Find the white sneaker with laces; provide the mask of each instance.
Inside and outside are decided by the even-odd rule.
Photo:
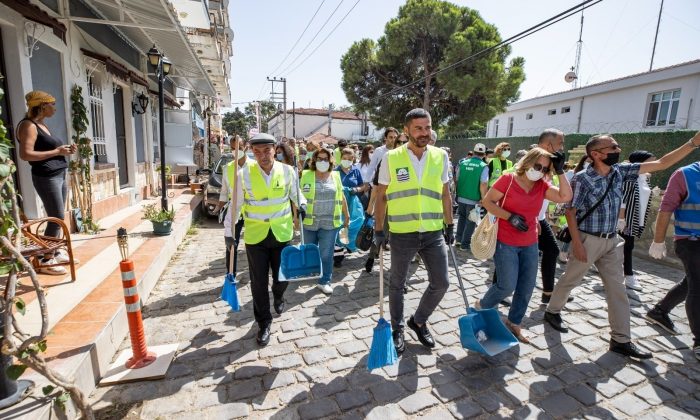
[[[67,264],[71,261],[66,250],[60,249],[55,253],[54,258],[59,263],[63,263]],[[73,260],[74,264],[78,264],[81,262],[74,256]]]
[[[642,287],[639,283],[635,275],[631,275],[631,276],[626,275],[625,278],[625,284],[627,288],[637,291],[642,291]]]
[[[37,273],[52,275],[67,275],[67,270],[62,266],[51,266],[49,267],[40,267]],[[42,260],[41,263],[44,264],[57,264],[57,259],[53,258],[49,260]]]
[[[329,285],[331,284],[317,284],[316,287],[324,293],[327,294],[332,294],[333,290],[333,288]]]

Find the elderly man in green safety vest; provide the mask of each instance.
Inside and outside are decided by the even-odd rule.
[[[386,240],[386,235],[383,230],[385,213],[388,218],[391,244],[391,262],[389,299],[394,346],[399,354],[404,351],[404,287],[408,277],[408,269],[411,261],[418,252],[426,266],[429,284],[422,297],[414,315],[405,324],[415,332],[420,342],[428,348],[435,347],[435,342],[427,326],[428,319],[443,297],[449,285],[446,241],[451,245],[454,241],[454,230],[452,216],[452,202],[449,190],[449,163],[446,151],[429,145],[431,138],[431,117],[426,110],[418,108],[406,114],[404,130],[410,142],[387,153],[384,157],[379,169],[375,209],[375,245],[381,250]]]
[[[307,200],[297,194],[297,173],[294,168],[275,160],[275,137],[265,133],[261,133],[254,136],[249,142],[256,161],[243,166],[239,171],[235,189],[237,205],[233,212],[233,220],[237,220],[242,210],[243,214],[245,232],[244,237],[251,281],[254,315],[259,327],[257,342],[262,347],[269,343],[272,318],[269,299],[269,273],[272,272],[272,289],[274,309],[277,314],[281,314],[285,308],[284,293],[288,283],[278,281],[278,275],[282,250],[293,237],[294,228],[298,226],[298,221],[294,219],[291,202],[297,207],[303,217]]]

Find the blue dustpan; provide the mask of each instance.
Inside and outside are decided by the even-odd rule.
[[[322,268],[319,247],[315,244],[301,244],[299,245],[289,245],[282,249],[278,281],[301,281],[321,278]]]
[[[460,330],[460,340],[463,348],[485,354],[489,356],[493,356],[517,345],[518,341],[502,321],[499,312],[494,308],[478,310],[472,308],[468,308],[467,315],[460,317],[458,322]]]
[[[227,302],[231,307],[234,312],[240,311],[240,304],[235,276],[233,273],[227,273],[225,277],[224,283],[222,289],[221,295],[221,299]]]

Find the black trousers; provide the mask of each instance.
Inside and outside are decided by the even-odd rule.
[[[624,261],[623,265],[624,269],[624,276],[631,276],[634,274],[633,270],[632,255],[634,249],[635,243],[635,238],[621,233],[621,235],[624,240]]]
[[[540,233],[538,237],[538,246],[539,250],[542,254],[541,263],[541,274],[543,286],[543,292],[551,293],[554,288],[557,259],[560,251],[557,244],[555,236],[549,224],[546,220],[539,221],[540,229]]]
[[[685,269],[687,281],[686,312],[694,339],[694,346],[700,346],[700,257],[700,240],[681,239],[675,242],[675,248],[676,254],[682,262]]]
[[[275,301],[279,301],[283,299],[283,295],[288,285],[288,282],[280,282],[278,278],[282,249],[286,246],[288,242],[278,242],[271,229],[266,238],[259,243],[251,245],[246,244],[246,251],[251,279],[250,283],[253,300],[254,314],[257,323],[262,327],[271,324],[272,320],[272,316],[270,311],[269,290],[270,270],[272,273],[272,293]]]
[[[661,300],[655,305],[656,309],[668,314],[672,310],[681,303],[685,301],[687,297],[688,291],[688,279],[686,275],[680,282],[673,286]]]
[[[235,226],[233,238],[225,236],[225,249],[226,272],[230,272],[231,266],[231,247],[233,246],[234,251],[233,256],[233,269],[235,273],[237,266],[237,249],[240,242],[240,237],[244,222],[242,217]]]

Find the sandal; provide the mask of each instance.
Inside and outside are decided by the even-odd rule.
[[[529,344],[530,342],[528,338],[522,334],[522,328],[518,325],[514,324],[508,320],[506,320],[506,325],[507,327],[513,334],[518,340],[520,342],[524,344]]]

